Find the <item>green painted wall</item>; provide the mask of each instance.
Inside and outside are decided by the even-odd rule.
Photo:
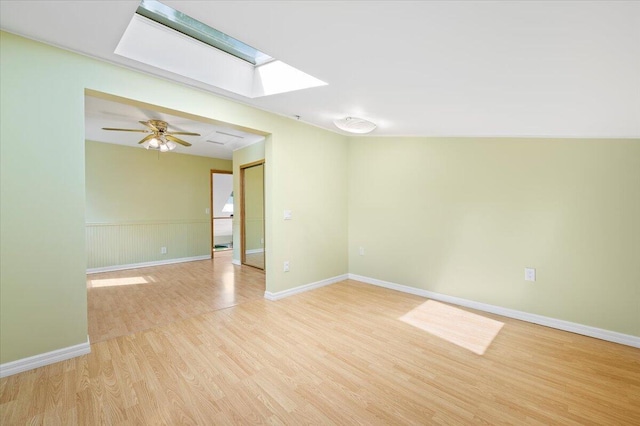
[[[277,278],[267,290],[273,292],[286,290],[293,287],[292,283],[310,283],[348,273],[347,230],[347,154],[348,146],[346,137],[336,134],[326,138],[324,130],[294,122],[294,126],[288,132],[291,144],[278,144],[274,134],[272,144],[267,143],[266,148],[265,186],[267,190],[266,203],[266,266],[267,278],[274,272]],[[283,210],[292,210],[292,220],[283,220]],[[290,272],[283,273],[283,261],[290,261]],[[277,163],[272,158],[279,158]]]
[[[210,169],[232,171],[232,161],[171,152],[167,153],[119,145],[86,141],[86,222],[113,222],[179,220],[208,220],[210,215],[205,212],[210,203]]]
[[[42,68],[52,50],[0,32],[0,50],[2,69],[0,73],[0,364],[87,341],[84,223],[84,167],[83,90],[76,74],[53,69],[49,75]],[[69,55],[64,55],[72,68],[77,59]],[[76,85],[76,96],[70,96],[67,89]],[[65,99],[65,106],[60,108],[60,99]]]
[[[347,141],[345,137],[194,89],[2,32],[0,38],[2,69],[0,73],[0,166],[1,171],[0,194],[0,364],[85,342],[87,336],[85,272],[86,264],[85,229],[85,177],[84,104],[85,88],[270,133],[265,146],[266,169],[266,233],[270,254],[267,258],[266,286],[268,291],[279,291],[342,274],[347,272],[347,217],[344,211],[325,215],[327,205],[346,206]],[[285,208],[295,209],[298,219],[285,224],[278,220]],[[291,261],[293,271],[285,274],[281,268],[268,268],[270,257],[274,262]]]
[[[210,215],[205,212],[210,203],[210,170],[232,170],[232,161],[182,154],[174,152],[166,153],[125,146],[87,141],[85,147],[86,205],[88,268],[93,268],[207,255],[210,249]],[[160,247],[167,247],[167,254],[160,254]]]
[[[633,335],[640,336],[640,140],[471,139],[389,138],[351,138],[349,145],[349,272],[436,292]],[[524,267],[537,268],[537,282],[524,281]],[[357,254],[360,246],[366,248],[364,257]]]

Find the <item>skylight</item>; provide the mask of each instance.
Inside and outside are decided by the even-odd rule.
[[[138,8],[114,52],[118,55],[194,80],[250,98],[266,96],[326,85],[326,83],[262,52],[179,11],[173,9],[155,0],[142,0]]]
[[[197,20],[183,13],[165,5],[155,0],[142,0],[136,12],[136,13],[211,46],[221,50],[246,61],[254,65],[261,65],[274,59],[270,56],[240,41]]]

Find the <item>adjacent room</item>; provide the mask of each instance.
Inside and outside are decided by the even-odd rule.
[[[239,216],[234,227],[233,177],[233,155],[239,161],[244,149],[251,146],[256,155],[264,159],[264,135],[232,128],[228,124],[167,110],[159,106],[146,105],[98,93],[85,96],[85,147],[87,286],[89,340],[95,343],[215,310],[222,309],[265,296],[264,273],[251,271],[240,271],[239,250],[244,246],[253,253],[256,249],[241,241],[233,257],[233,229],[245,227]],[[255,190],[240,192],[256,213],[247,228],[263,229],[263,188],[261,180]],[[157,128],[167,125],[157,140],[167,138],[165,151],[149,145],[158,135]],[[151,267],[169,264],[175,266],[159,268]]]
[[[0,424],[18,424],[624,424],[640,424],[640,20],[640,3],[631,1],[512,2],[468,1],[215,2],[135,0],[87,2],[0,1]]]

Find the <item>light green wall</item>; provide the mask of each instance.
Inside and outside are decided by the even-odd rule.
[[[194,220],[209,219],[209,215],[205,211],[210,205],[210,169],[231,171],[232,161],[189,155],[174,152],[166,153],[119,145],[86,141],[86,222],[112,222],[178,220]]]
[[[42,68],[53,49],[27,42],[1,32],[0,55],[2,69],[0,73],[0,363],[86,342],[87,338],[84,227],[84,164],[83,93],[80,85],[75,96],[70,96],[67,89],[78,84],[78,75],[53,70],[49,76]],[[69,68],[78,62],[76,57],[65,55]],[[60,98],[65,100],[64,107],[60,108]]]
[[[0,364],[85,342],[87,333],[85,276],[86,258],[85,244],[84,105],[85,88],[270,133],[265,146],[266,170],[266,237],[273,262],[290,259],[293,271],[285,274],[281,268],[269,268],[267,259],[266,286],[269,291],[284,290],[347,272],[347,217],[344,211],[327,216],[326,205],[346,205],[346,138],[338,135],[201,91],[2,32],[0,38],[2,69],[0,76],[1,229],[0,244]],[[285,207],[298,213],[297,220],[285,224],[279,220]]]
[[[288,134],[292,143],[284,144],[274,143],[266,146],[266,168],[265,185],[267,189],[266,206],[266,260],[267,276],[277,271],[277,278],[267,290],[272,292],[283,291],[293,287],[294,283],[311,283],[348,273],[347,232],[347,149],[347,138],[337,134],[325,138],[325,131],[296,122]],[[283,210],[292,210],[292,220],[283,220]],[[283,261],[290,261],[290,272],[283,273]],[[278,158],[280,162],[275,162],[269,158]],[[270,194],[273,200],[270,204]]]
[[[468,139],[389,138],[351,138],[349,145],[349,272],[361,275],[449,295],[634,335],[640,336],[640,140]],[[537,282],[524,281],[524,267],[537,268]],[[357,254],[360,246],[366,248],[364,257]]]
[[[210,203],[210,169],[231,171],[232,161],[182,154],[175,152],[165,153],[133,147],[87,141],[85,147],[86,169],[86,205],[88,268],[92,268],[207,255],[210,250],[210,215],[205,212]],[[167,247],[167,254],[160,254],[160,247]]]

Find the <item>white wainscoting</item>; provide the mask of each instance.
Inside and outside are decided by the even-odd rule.
[[[199,256],[186,258],[181,258],[147,262],[132,264],[118,265],[103,267],[87,269],[86,272],[87,274],[91,274],[124,270],[132,269],[155,266],[167,265],[171,264],[188,262],[206,260],[210,260],[212,256],[208,255]]]
[[[86,223],[87,269],[91,270],[122,265],[133,265],[154,262],[166,263],[172,259],[194,258],[209,255],[211,250],[210,241],[211,235],[210,220],[202,220],[184,221],[107,223]],[[167,248],[167,254],[161,254],[161,246]]]

